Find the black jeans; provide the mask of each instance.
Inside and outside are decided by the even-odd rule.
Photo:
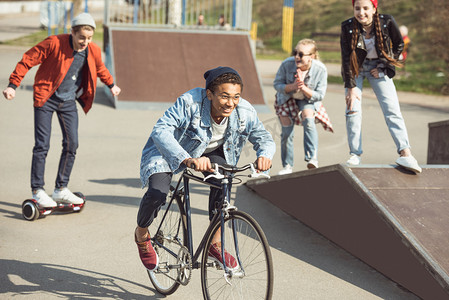
[[[149,177],[148,187],[147,191],[141,200],[137,218],[137,222],[138,226],[144,228],[150,226],[160,209],[166,202],[166,198],[168,194],[172,177],[171,171],[166,173],[155,173]],[[211,187],[209,195],[209,219],[211,220],[213,216],[213,211],[215,208],[216,202],[220,201],[222,197],[222,190]],[[207,154],[202,155],[208,157],[212,163],[226,164],[222,147],[219,148]],[[213,178],[207,181],[219,185],[221,181]],[[206,176],[211,173],[204,172],[203,174]]]
[[[41,107],[34,107],[35,143],[33,151],[31,174],[31,186],[32,190],[43,188],[45,184],[44,180],[45,166],[47,154],[50,147],[50,143],[52,119],[54,111],[57,114],[63,137],[62,144],[63,149],[61,154],[55,186],[56,188],[67,187],[73,166],[78,145],[78,115],[76,101],[61,101],[51,98]]]

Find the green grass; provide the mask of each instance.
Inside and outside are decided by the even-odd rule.
[[[441,89],[445,84],[446,80],[445,76],[439,76],[438,68],[430,66],[429,62],[423,63],[415,62],[407,65],[405,69],[397,69],[397,77],[395,77],[395,84],[398,90],[402,91],[406,91],[429,94],[441,94]]]
[[[39,31],[26,36],[11,40],[0,43],[4,45],[19,46],[28,47],[32,47],[43,40],[48,36],[48,29],[43,29]],[[97,24],[97,28],[95,32],[93,37],[93,41],[101,47],[103,43],[103,28],[102,24]],[[59,28],[58,34],[62,34],[64,29],[63,28]],[[55,33],[54,29],[51,33]]]
[[[11,40],[7,41],[1,42],[0,43],[4,45],[21,46],[31,47],[43,40],[47,37],[47,32],[46,30],[42,30],[37,32],[26,36]]]
[[[343,86],[343,81],[341,76],[339,76],[329,75],[328,78],[328,84],[339,84]]]

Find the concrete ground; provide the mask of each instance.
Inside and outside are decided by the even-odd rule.
[[[140,187],[139,178],[140,154],[153,126],[164,111],[116,110],[109,105],[100,88],[93,108],[86,117],[80,109],[80,146],[69,186],[73,191],[81,191],[88,197],[85,209],[80,214],[55,214],[33,222],[25,221],[21,215],[21,202],[31,196],[29,182],[33,133],[32,87],[36,67],[27,74],[13,101],[0,100],[0,182],[0,299],[73,299],[156,299],[165,298],[153,288],[139,259],[133,236],[139,202],[144,192]],[[235,187],[236,205],[254,216],[266,233],[273,255],[275,274],[274,299],[414,299],[418,298],[320,235],[248,190],[243,186]],[[448,98],[400,93],[402,107],[415,157],[422,164],[426,164],[427,154],[428,123],[449,119],[449,102]],[[393,164],[397,156],[393,142],[385,124],[378,103],[367,89],[363,102],[364,118],[363,128],[364,146],[363,164]],[[319,127],[319,161],[321,166],[342,163],[348,158],[344,116],[343,88],[333,84],[328,90],[324,103],[334,125],[335,133],[325,132]],[[257,61],[265,96],[272,112],[259,115],[279,146],[280,130],[272,108],[274,97],[272,82],[280,61]],[[196,246],[207,224],[207,190],[196,185],[193,200],[194,233]],[[50,151],[48,155],[46,172],[47,192],[51,194],[60,153],[62,136],[55,116]],[[9,75],[25,48],[0,46],[0,88],[7,87]],[[194,269],[191,283],[167,298],[172,299],[201,299],[200,271]],[[302,127],[297,127],[295,142],[295,171],[304,170],[302,143]],[[242,155],[241,164],[255,160],[254,153],[248,145]],[[279,147],[273,162],[272,176],[281,169]]]

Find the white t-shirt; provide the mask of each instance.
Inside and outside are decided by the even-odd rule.
[[[212,117],[211,118],[211,125],[212,137],[204,152],[205,153],[209,153],[215,150],[221,146],[224,142],[224,138],[225,134],[228,124],[228,117],[224,118],[220,124],[218,124],[214,121]]]

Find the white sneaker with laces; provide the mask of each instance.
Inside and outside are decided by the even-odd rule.
[[[55,189],[52,196],[53,200],[66,203],[76,204],[80,204],[84,203],[84,200],[79,197],[75,195],[66,187],[65,188],[59,189]]]
[[[312,158],[312,159],[309,160],[307,164],[307,168],[310,169],[318,168],[318,162],[317,160]]]
[[[352,166],[359,165],[360,165],[361,161],[361,157],[359,155],[351,154],[350,158],[348,159],[346,163],[349,165],[354,165]]]
[[[41,207],[56,207],[57,205],[57,203],[47,194],[46,194],[45,190],[41,189],[39,189],[32,193],[32,198],[37,201],[38,205]]]
[[[279,171],[278,175],[280,175],[291,174],[292,172],[292,168],[291,166],[287,164],[281,171]]]
[[[418,164],[417,160],[411,155],[409,156],[403,156],[399,157],[396,161],[396,165],[397,164],[405,168],[406,169],[411,171],[415,173],[421,173],[422,171],[422,169]]]

